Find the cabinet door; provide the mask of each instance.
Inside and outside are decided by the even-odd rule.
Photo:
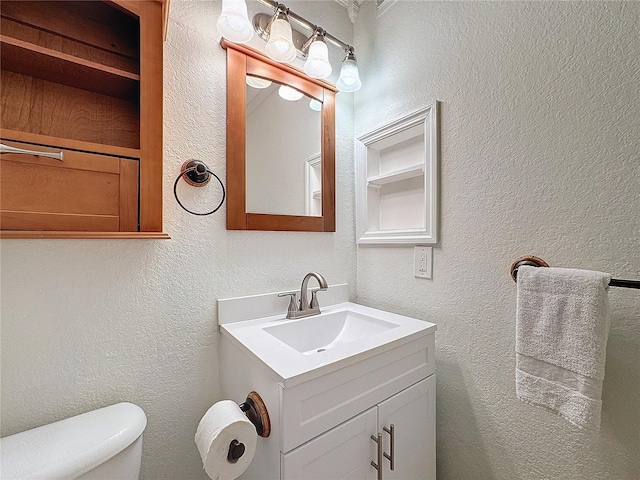
[[[36,231],[138,232],[138,161],[134,160],[3,140],[4,144],[12,147],[42,152],[64,152],[64,161],[34,155],[10,153],[3,154],[0,162],[2,173],[0,177],[0,225],[3,230]]]
[[[288,480],[375,480],[377,472],[371,465],[372,460],[377,462],[376,457],[377,453],[376,444],[371,440],[371,436],[376,434],[377,417],[375,408],[372,408],[286,454],[282,454],[282,478]]]
[[[384,452],[391,456],[391,436],[384,428],[390,429],[390,425],[393,424],[394,444],[393,452],[394,470],[390,469],[390,459],[383,459],[383,479],[388,480],[435,480],[435,374],[404,390],[378,405],[378,429],[383,435]]]

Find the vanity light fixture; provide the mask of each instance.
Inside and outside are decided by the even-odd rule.
[[[327,44],[331,44],[346,52],[337,86],[340,92],[352,92],[358,90],[361,86],[353,47],[340,40],[319,26],[314,24],[297,14],[281,3],[275,0],[256,0],[273,10],[274,14],[258,13],[253,17],[253,28],[266,43],[265,52],[273,61],[291,63],[296,57],[305,60],[304,71],[311,77],[319,79],[327,78],[332,70],[328,55]],[[236,43],[247,43],[251,39],[250,35],[244,38],[236,32],[244,30],[247,9],[245,0],[223,0],[223,8],[218,23],[218,29],[225,38]],[[291,28],[295,24],[299,28]],[[302,33],[305,29],[308,33]]]
[[[278,62],[291,62],[296,58],[297,52],[292,39],[292,31],[287,14],[287,8],[279,6],[276,11],[267,29],[269,33],[269,39],[265,47],[265,53],[272,59]]]
[[[336,87],[342,92],[354,92],[360,89],[362,85],[359,75],[357,61],[352,47],[349,47],[346,51],[346,55],[343,61],[338,82],[336,83]]]
[[[296,101],[302,98],[304,94],[301,92],[293,88],[286,85],[281,85],[278,91],[279,96],[284,99],[290,101]]]
[[[222,36],[231,41],[237,43],[247,43],[253,38],[253,29],[251,23],[248,18],[247,7],[245,0],[222,0],[222,10],[217,22],[217,29]]]
[[[304,70],[310,77],[314,78],[323,79],[329,76],[332,72],[332,68],[328,58],[328,48],[324,39],[324,30],[320,28],[316,28],[316,30],[303,46],[304,51],[308,46],[308,52],[306,61],[304,65]]]
[[[309,106],[312,110],[320,112],[322,109],[322,104],[319,100],[312,98],[310,101]]]
[[[272,81],[258,77],[249,75],[247,75],[246,80],[246,84],[254,88],[259,89],[264,89],[269,87],[272,83]]]

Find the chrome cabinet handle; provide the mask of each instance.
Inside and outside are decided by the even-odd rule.
[[[390,464],[390,470],[394,471],[395,455],[395,429],[394,424],[390,424],[390,428],[384,427],[383,426],[383,430],[390,435],[390,454],[384,453],[384,457],[388,459]]]
[[[4,153],[25,154],[37,156],[46,157],[52,158],[63,162],[63,152],[56,153],[35,151],[18,148],[2,144],[0,144],[0,154]]]
[[[377,470],[377,480],[383,480],[383,474],[382,457],[383,453],[382,434],[379,433],[377,436],[371,435],[371,439],[377,444],[377,464],[373,461],[371,461],[371,465]]]

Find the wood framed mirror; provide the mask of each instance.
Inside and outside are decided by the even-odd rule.
[[[227,230],[307,231],[335,232],[335,98],[336,88],[331,84],[311,78],[295,68],[274,62],[253,49],[222,40],[221,44],[227,53]],[[287,91],[293,96],[285,99]]]

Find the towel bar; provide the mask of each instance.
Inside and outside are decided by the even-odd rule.
[[[527,255],[518,258],[512,262],[510,269],[510,274],[514,282],[517,282],[517,272],[519,267],[524,265],[538,267],[550,267],[545,261],[538,257],[531,255]],[[608,286],[627,288],[640,289],[640,281],[617,279],[611,279]]]

